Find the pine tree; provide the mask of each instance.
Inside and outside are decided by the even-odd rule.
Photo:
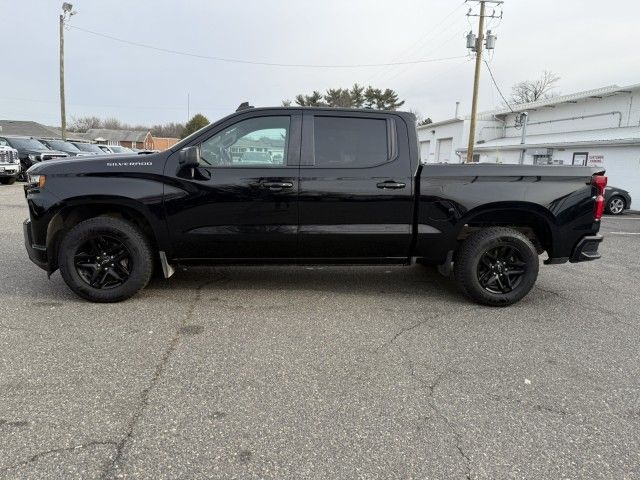
[[[191,118],[186,124],[181,136],[181,138],[184,138],[198,130],[206,126],[210,123],[208,119],[202,114],[198,113]]]
[[[304,95],[300,94],[296,96],[295,101],[298,105],[303,106],[317,107],[320,106],[326,106],[322,101],[323,95],[317,91],[313,91],[312,95]]]
[[[388,88],[384,90],[370,86],[365,88],[356,83],[350,88],[333,88],[327,89],[324,95],[318,91],[314,91],[311,95],[298,94],[295,98],[295,104],[302,106],[320,107],[324,106],[344,108],[367,108],[385,110],[395,110],[404,105],[405,101],[399,99],[398,94],[393,90]],[[284,100],[282,105],[287,106],[291,105],[290,100]]]
[[[378,108],[385,110],[396,110],[403,105],[404,105],[405,101],[400,101],[396,92],[392,90],[387,88],[380,96],[380,101],[382,106]]]
[[[351,97],[352,107],[357,108],[363,108],[365,100],[364,95],[364,87],[360,86],[359,84],[355,83],[349,92]]]

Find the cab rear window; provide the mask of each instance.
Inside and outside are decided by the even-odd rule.
[[[387,122],[383,119],[321,116],[316,116],[314,120],[314,142],[315,166],[329,168],[358,168],[369,167],[381,164],[388,160],[388,145]]]

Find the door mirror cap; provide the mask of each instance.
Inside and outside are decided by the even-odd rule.
[[[181,167],[198,167],[199,163],[200,154],[198,146],[190,146],[184,148],[180,150],[179,155],[179,163]]]

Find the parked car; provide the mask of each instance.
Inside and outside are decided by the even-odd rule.
[[[86,142],[70,141],[75,147],[84,152],[91,153],[98,155],[103,155],[107,153],[96,144]]]
[[[51,149],[63,152],[70,156],[87,156],[92,155],[94,153],[84,152],[78,148],[70,142],[60,139],[37,138],[39,141]]]
[[[117,145],[106,145],[98,144],[98,147],[102,149],[105,153],[112,154],[130,154],[135,153],[131,149]]]
[[[22,136],[12,136],[2,135],[0,138],[0,144],[5,144],[10,146],[18,151],[21,167],[21,175],[33,165],[42,161],[58,158],[69,157],[66,153],[54,150],[52,150],[37,140],[30,137]]]
[[[65,282],[77,295],[95,302],[115,302],[131,297],[149,283],[156,259],[168,279],[177,264],[410,264],[414,262],[436,266],[445,276],[452,272],[462,291],[477,303],[501,307],[519,301],[532,289],[538,274],[540,253],[547,252],[546,265],[599,259],[598,247],[603,238],[599,233],[607,177],[599,167],[449,164],[445,165],[421,165],[414,116],[410,113],[361,110],[285,107],[242,110],[198,131],[167,150],[156,154],[45,162],[31,168],[25,191],[31,217],[24,222],[25,243],[30,259],[50,274],[59,268]],[[238,145],[281,137],[286,147],[281,164],[247,163],[229,168],[229,158]]]
[[[237,163],[241,165],[244,164],[272,164],[273,162],[271,155],[267,152],[250,151],[248,152],[243,152],[239,158]]]
[[[607,186],[605,192],[605,197],[606,213],[613,215],[619,215],[631,208],[631,197],[628,191],[611,186]]]
[[[7,185],[14,184],[20,172],[20,162],[17,150],[5,144],[3,145],[0,141],[0,183]]]

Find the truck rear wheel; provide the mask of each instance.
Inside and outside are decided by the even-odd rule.
[[[5,185],[11,185],[15,183],[16,179],[15,177],[3,177],[1,178],[0,179],[0,183],[4,184]]]
[[[475,233],[464,240],[456,255],[454,263],[454,276],[461,290],[476,303],[492,306],[506,306],[516,303],[529,293],[537,278],[539,267],[538,255],[534,246],[526,236],[514,229],[498,227],[490,227]]]
[[[120,219],[108,217],[96,217],[84,221],[73,227],[64,237],[59,248],[58,261],[61,274],[68,287],[82,298],[95,302],[117,302],[129,298],[146,286],[151,277],[153,268],[152,252],[147,239],[137,227],[129,222]]]

